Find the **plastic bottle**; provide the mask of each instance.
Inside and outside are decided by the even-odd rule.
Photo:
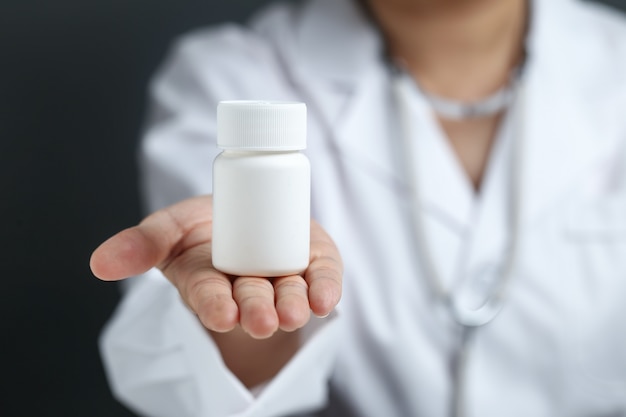
[[[310,165],[306,156],[299,151],[306,149],[306,107],[304,103],[255,101],[224,101],[219,103],[217,111],[218,132],[217,145],[224,150],[216,158],[213,165],[213,227],[212,258],[214,266],[223,272],[240,276],[278,277],[300,273],[305,270],[309,262],[310,228]]]

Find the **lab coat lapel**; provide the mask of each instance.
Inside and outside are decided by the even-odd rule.
[[[459,162],[450,143],[446,138],[445,133],[438,122],[429,105],[421,94],[417,92],[416,86],[411,81],[411,86],[414,92],[410,110],[411,118],[408,122],[411,126],[410,132],[412,137],[407,138],[410,144],[405,147],[412,149],[414,153],[411,158],[416,167],[412,170],[408,169],[406,173],[417,172],[417,184],[420,204],[425,215],[452,232],[458,237],[465,235],[467,229],[471,224],[475,203],[475,197],[471,183]],[[450,253],[443,255],[444,263],[449,263]]]
[[[355,1],[345,0],[316,0],[307,4],[297,29],[297,37],[290,50],[290,62],[296,63],[293,69],[295,81],[304,93],[309,110],[320,118],[333,150],[351,169],[362,170],[394,186],[398,184],[398,174],[390,154],[389,115],[391,103],[388,86],[388,74],[382,61],[382,44],[379,34]]]
[[[304,4],[305,9],[300,13],[301,19],[296,21],[295,39],[280,39],[294,81],[305,94],[304,99],[311,102],[312,110],[324,119],[325,124],[335,129],[337,123],[341,123],[342,111],[347,108],[348,101],[363,83],[367,73],[379,55],[381,44],[378,34],[355,2],[348,0],[314,0]]]

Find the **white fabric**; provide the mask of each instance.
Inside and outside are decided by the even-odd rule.
[[[123,301],[102,336],[102,351],[113,391],[128,406],[145,416],[275,416],[307,411],[325,406],[328,381],[357,416],[447,416],[450,400],[449,362],[456,350],[458,329],[442,306],[431,295],[421,270],[410,223],[410,204],[389,74],[382,62],[380,37],[349,0],[312,0],[299,5],[281,5],[264,12],[248,28],[229,26],[194,33],[179,41],[152,84],[154,107],[141,152],[146,203],[150,211],[211,189],[211,164],[218,151],[215,145],[215,108],[220,99],[303,100],[309,107],[308,151],[313,175],[312,213],[336,240],[346,264],[344,294],[336,316],[308,333],[299,352],[276,377],[255,393],[248,391],[225,367],[213,342],[194,316],[184,307],[177,293],[157,271],[133,279]],[[468,358],[466,404],[467,416],[626,416],[626,25],[623,18],[600,7],[566,0],[534,1],[526,79],[524,142],[519,260],[500,316],[479,331]],[[510,139],[515,132],[507,121],[500,133],[480,196],[475,196],[428,109],[415,99],[416,155],[423,195],[422,209],[435,259],[449,286],[479,293],[496,277],[510,240],[507,231]]]

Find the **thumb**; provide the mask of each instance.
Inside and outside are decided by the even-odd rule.
[[[155,266],[162,264],[175,255],[174,250],[180,246],[187,234],[199,224],[209,222],[211,217],[211,196],[204,196],[186,200],[151,214],[138,225],[124,230],[113,236],[100,245],[91,255],[90,267],[94,275],[103,280],[119,280],[145,272]]]
[[[137,226],[125,230],[113,236],[101,244],[92,254],[90,260],[90,266],[91,270],[96,277],[106,281],[119,280],[145,272],[158,263],[159,259],[159,250],[152,242],[149,236],[143,231],[141,226]]]

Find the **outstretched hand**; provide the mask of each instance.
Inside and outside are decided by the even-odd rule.
[[[211,262],[212,218],[212,199],[209,195],[186,200],[156,212],[146,218],[138,225],[122,231],[101,244],[93,253],[90,262],[92,272],[100,279],[109,281],[118,280],[142,273],[155,266],[159,268],[178,290],[183,300],[197,315],[205,327],[214,332],[229,332],[238,324],[251,336],[258,339],[270,337],[278,330],[293,331],[305,325],[309,319],[311,310],[316,316],[324,316],[330,313],[341,297],[342,263],[338,250],[326,232],[315,222],[311,221],[311,247],[310,264],[303,274],[270,279],[254,277],[236,277],[225,274],[215,269]]]

